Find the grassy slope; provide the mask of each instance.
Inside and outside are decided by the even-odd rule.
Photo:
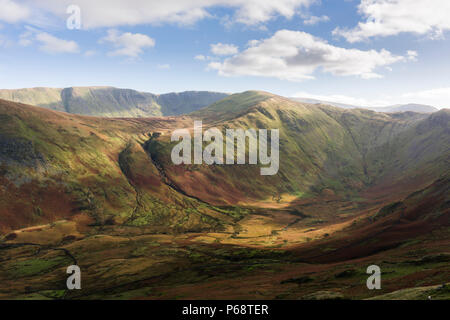
[[[62,100],[61,95],[62,89],[56,88],[25,88],[27,89],[5,90],[0,90],[0,99],[22,103],[31,105],[40,106],[54,110],[65,111],[64,104]]]

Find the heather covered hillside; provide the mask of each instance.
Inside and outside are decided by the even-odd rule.
[[[195,199],[187,199],[164,184],[149,155],[143,147],[146,141],[150,140],[154,130],[166,129],[178,121],[173,119],[131,120],[112,120],[97,118],[83,117],[5,101],[0,102],[2,126],[0,137],[1,149],[0,153],[2,188],[1,229],[5,230],[49,222],[79,214],[87,214],[101,225],[107,221],[138,223],[149,223],[152,219],[161,225],[174,218],[169,224],[175,224],[177,212],[180,208],[197,207]],[[208,225],[208,216],[204,218],[205,223],[201,222],[198,209],[193,209],[193,218],[198,220],[196,226]],[[184,215],[180,228],[188,227],[190,218]],[[145,216],[141,217],[141,212],[145,212]]]

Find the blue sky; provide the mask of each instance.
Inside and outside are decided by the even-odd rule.
[[[54,0],[26,1],[0,0],[0,88],[17,88],[43,86],[56,87],[106,85],[158,93],[191,90],[205,90],[227,92],[239,92],[247,90],[263,90],[286,96],[299,96],[359,105],[377,106],[412,102],[450,108],[450,42],[447,38],[450,25],[446,13],[450,12],[450,0],[280,0],[276,1],[260,0],[178,0],[154,1],[132,0],[124,1]],[[80,12],[81,29],[67,29],[67,19],[79,16],[67,12],[68,5],[76,5]]]

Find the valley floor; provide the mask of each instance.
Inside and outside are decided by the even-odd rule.
[[[419,236],[388,243],[384,237],[365,237],[365,244],[357,240],[361,225],[381,208],[379,201],[363,199],[343,201],[331,197],[327,199],[287,199],[278,203],[260,203],[258,207],[247,208],[251,212],[238,222],[228,225],[223,231],[180,234],[157,234],[145,227],[117,226],[91,227],[81,220],[57,222],[53,224],[15,231],[6,236],[0,244],[0,299],[267,299],[364,299],[368,298],[399,299],[449,299],[450,265],[450,229],[448,225]],[[66,291],[66,267],[73,264],[79,265],[82,272],[82,290]],[[382,290],[368,290],[366,268],[374,264],[380,266],[382,273]]]

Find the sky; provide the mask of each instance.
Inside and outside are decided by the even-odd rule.
[[[450,108],[450,18],[450,1],[444,0],[163,0],[0,0],[0,88],[9,89],[35,87],[110,86],[157,93],[203,90],[233,93],[249,90],[262,90],[289,97],[302,97],[365,106],[381,106],[410,103],[428,104],[440,108]]]

